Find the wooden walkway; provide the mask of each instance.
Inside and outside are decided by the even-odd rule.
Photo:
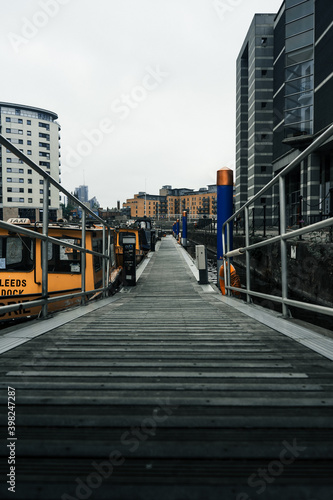
[[[112,303],[55,329],[1,355],[1,408],[6,410],[8,385],[16,389],[16,493],[9,493],[3,479],[9,471],[7,460],[9,447],[1,445],[1,498],[20,500],[65,500],[82,499],[121,500],[224,500],[281,499],[320,500],[331,499],[333,491],[333,363],[327,359],[272,329],[223,304],[218,293],[197,283],[174,240],[166,237],[150,261],[136,287],[119,294]],[[1,416],[2,435],[7,439],[6,418]]]

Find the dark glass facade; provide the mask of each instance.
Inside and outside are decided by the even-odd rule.
[[[313,111],[314,89],[314,74],[313,70],[314,64],[313,60],[314,56],[314,0],[308,0],[300,2],[296,6],[294,0],[285,0],[285,83],[284,118],[285,122],[284,133],[285,138],[309,134],[313,134]]]

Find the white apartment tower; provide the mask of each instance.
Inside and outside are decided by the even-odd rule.
[[[60,173],[60,126],[57,122],[57,114],[43,109],[10,103],[0,102],[0,126],[1,134],[40,167],[58,181]],[[26,217],[36,222],[41,219],[40,211],[43,207],[43,195],[44,189],[43,180],[36,172],[26,165],[5,147],[0,145],[0,218],[5,221],[11,217]],[[49,194],[49,214],[51,220],[55,220],[61,215],[59,211],[59,191],[54,187],[50,185]]]

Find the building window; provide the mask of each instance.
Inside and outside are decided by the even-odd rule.
[[[286,13],[286,23],[289,23],[296,20],[311,14],[313,14],[314,10],[313,0],[309,0],[307,1],[306,1],[301,4],[291,8],[287,8]],[[286,6],[287,7],[288,3]]]
[[[32,155],[32,151],[31,150],[27,150],[27,155]]]
[[[32,189],[30,187],[28,190],[29,195],[30,194],[32,193]]]
[[[28,179],[28,184],[32,184],[32,179]]]
[[[42,179],[40,179],[39,182],[39,184],[43,185],[44,184],[44,180]]]
[[[45,128],[46,130],[50,130],[50,125],[48,124],[44,124],[46,123],[39,122],[39,127]]]
[[[33,199],[32,201],[32,198],[28,198],[28,203],[32,203]]]
[[[7,197],[7,202],[12,202],[12,197]]]
[[[32,145],[32,141],[31,140],[27,140],[27,145]]]
[[[27,135],[30,136],[31,136],[31,131],[27,131]]]
[[[27,125],[31,125],[31,120],[27,120]]]

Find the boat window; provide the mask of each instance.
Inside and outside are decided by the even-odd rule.
[[[30,271],[33,269],[34,249],[33,241],[29,238],[24,238],[19,235],[18,236],[0,237],[0,270],[15,271]]]
[[[81,240],[72,238],[62,238],[63,245],[58,245],[51,243],[48,244],[48,271],[52,273],[68,273],[73,274],[81,272],[81,252],[66,245],[71,244],[81,246]]]
[[[94,239],[92,245],[92,247],[94,252],[103,253],[103,244],[102,239]],[[101,257],[94,255],[93,258],[94,264],[94,268],[96,272],[102,268],[102,261],[103,261],[102,257]]]
[[[123,244],[123,238],[126,237],[131,236],[136,238],[136,234],[132,232],[120,232],[119,235],[119,245],[122,246]]]

